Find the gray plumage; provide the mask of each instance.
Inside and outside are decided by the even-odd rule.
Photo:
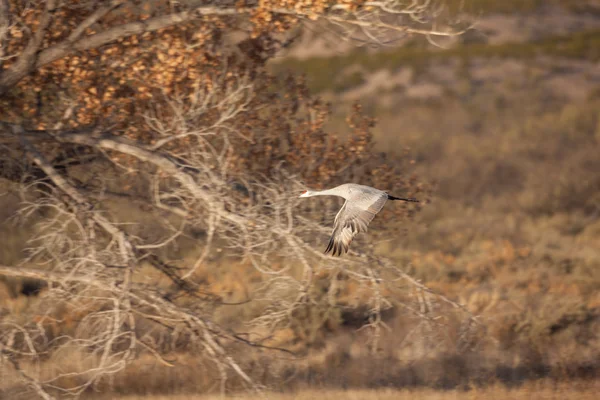
[[[299,197],[309,197],[321,195],[332,195],[341,197],[346,200],[343,206],[335,217],[333,231],[328,245],[324,253],[326,254],[331,251],[333,256],[348,252],[349,246],[352,241],[357,234],[362,232],[366,232],[369,224],[380,210],[381,211],[387,200],[400,200],[414,202],[418,202],[418,200],[411,198],[402,198],[391,196],[385,192],[372,187],[350,183],[338,186],[332,189],[320,191],[304,191]]]

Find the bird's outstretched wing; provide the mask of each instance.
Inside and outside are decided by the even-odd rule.
[[[348,252],[349,246],[352,241],[357,234],[362,232],[366,232],[368,225],[379,211],[382,209],[387,199],[387,194],[383,194],[374,198],[364,199],[359,199],[356,201],[346,201],[336,216],[333,231],[328,245],[325,251],[325,255],[331,250],[333,256]]]

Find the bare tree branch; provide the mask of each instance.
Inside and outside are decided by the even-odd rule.
[[[4,61],[5,61],[6,53],[6,42],[8,38],[11,25],[11,21],[10,8],[8,0],[0,0],[0,67],[1,69]]]
[[[19,81],[35,69],[79,51],[94,49],[127,37],[155,31],[188,22],[206,16],[233,16],[250,15],[260,7],[241,7],[233,8],[214,6],[198,6],[182,12],[164,15],[111,27],[102,32],[84,36],[85,30],[95,24],[109,13],[123,4],[123,0],[112,0],[95,11],[76,27],[66,39],[45,49],[40,49],[41,42],[51,21],[51,16],[56,7],[56,1],[49,1],[39,27],[35,34],[17,61],[6,70],[0,72],[0,95],[4,94]],[[434,19],[425,17],[436,13],[430,0],[416,0],[409,4],[393,0],[381,1],[367,2],[356,10],[351,8],[348,4],[336,4],[320,12],[305,11],[301,8],[275,8],[268,11],[274,14],[296,17],[302,20],[322,20],[344,28],[343,37],[352,37],[352,29],[357,28],[369,39],[378,45],[386,42],[385,36],[390,32],[444,37],[461,35],[465,29],[448,28],[444,30],[437,29],[434,23],[430,24]],[[409,17],[408,21],[385,22],[383,18],[387,15],[402,17]],[[411,27],[410,22],[431,25],[424,28]],[[4,25],[0,22],[0,35]]]
[[[10,355],[4,354],[2,347],[4,347],[0,343],[0,356],[11,364],[19,376],[28,386],[32,387],[37,394],[44,400],[54,400],[55,398],[48,393],[42,386],[37,379],[35,379],[30,376],[22,369],[17,361]]]
[[[24,50],[13,65],[8,69],[0,73],[0,96],[9,88],[25,76],[35,69],[39,50],[47,30],[52,21],[53,15],[57,6],[56,0],[48,0],[44,11],[40,19],[39,25],[36,31],[30,39]]]
[[[55,7],[55,1],[49,1],[45,20],[45,25],[41,24],[34,38],[20,57],[18,61],[5,71],[0,72],[0,95],[3,94],[34,69],[40,67],[78,51],[83,51],[99,47],[125,37],[155,31],[179,24],[184,23],[205,15],[216,15],[221,16],[242,14],[248,11],[243,9],[223,9],[216,7],[198,7],[188,11],[151,18],[144,21],[139,21],[117,26],[100,33],[84,36],[85,29],[92,25],[121,4],[123,1],[113,1],[108,5],[100,8],[83,22],[71,33],[67,39],[57,44],[38,52],[45,30],[50,22],[50,16]]]

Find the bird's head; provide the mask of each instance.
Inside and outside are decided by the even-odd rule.
[[[304,197],[309,197],[313,195],[311,191],[309,190],[306,190],[302,191],[302,192],[299,197],[301,198]]]

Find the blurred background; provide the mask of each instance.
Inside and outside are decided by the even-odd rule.
[[[403,398],[382,388],[410,388],[412,398],[446,398],[436,390],[468,391],[473,398],[592,398],[600,369],[600,3],[593,0],[473,0],[463,5],[474,18],[475,26],[460,36],[432,41],[420,36],[378,48],[336,39],[318,24],[294,32],[299,37],[267,62],[266,69],[282,80],[291,73],[301,76],[312,94],[331,104],[331,114],[322,129],[344,140],[352,137],[347,118],[358,103],[363,114],[373,118],[372,149],[407,176],[420,182],[421,207],[396,220],[388,213],[372,221],[374,253],[391,259],[422,284],[459,303],[478,318],[485,327],[472,332],[456,321],[450,329],[416,323],[394,308],[381,315],[390,330],[382,330],[380,354],[369,352],[369,341],[360,329],[361,288],[347,285],[339,295],[340,304],[352,305],[326,317],[309,309],[269,342],[303,354],[294,368],[285,357],[253,360],[258,365],[270,364],[277,373],[264,382],[293,389],[314,388],[356,389],[356,398]],[[167,368],[145,358],[110,382],[113,392],[134,394],[204,391],[210,384],[197,378],[190,369],[195,361],[180,354],[175,367]],[[205,290],[229,303],[244,302],[255,278],[245,263],[226,262],[217,256],[199,270]],[[20,260],[28,226],[17,228],[9,221],[19,204],[17,195],[0,198],[0,264],[11,265]],[[0,315],[16,315],[31,306],[41,289],[37,282],[3,277],[0,283]],[[216,321],[230,326],[257,313],[254,303],[218,310]],[[371,176],[353,172],[356,183],[372,184]],[[457,340],[465,328],[474,338]],[[424,296],[421,312],[427,314],[429,306]]]
[[[474,29],[437,47],[420,37],[397,48],[376,49],[355,47],[339,41],[332,43],[318,33],[308,32],[301,43],[270,64],[275,72],[290,70],[305,74],[309,87],[333,104],[332,130],[337,130],[351,104],[357,100],[378,120],[374,132],[377,149],[394,155],[409,154],[414,173],[433,186],[431,200],[410,222],[400,221],[397,226],[409,232],[403,236],[389,235],[377,249],[409,266],[410,273],[428,285],[458,300],[485,319],[495,343],[477,354],[496,361],[449,361],[448,367],[427,365],[425,376],[401,374],[406,381],[452,386],[489,367],[498,378],[512,382],[564,374],[570,377],[597,377],[600,340],[600,110],[600,3],[580,1],[479,1],[469,2],[478,16]]]

